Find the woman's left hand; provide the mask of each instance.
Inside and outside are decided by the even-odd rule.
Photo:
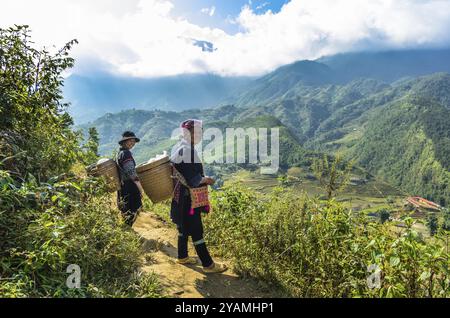
[[[141,183],[139,182],[141,181],[135,181],[135,183],[137,186],[139,190],[141,197],[142,198],[144,197],[144,193],[145,193]]]

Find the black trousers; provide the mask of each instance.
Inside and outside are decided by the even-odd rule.
[[[121,211],[126,223],[131,226],[135,219],[137,213],[139,209],[142,205],[142,201],[140,192],[135,182],[131,180],[126,180],[123,184],[121,188],[118,192],[118,206]]]
[[[203,227],[201,217],[201,213],[197,210],[194,215],[190,215],[184,216],[183,221],[183,227],[178,226],[179,235],[178,236],[178,258],[181,259],[188,257],[188,243],[189,235],[192,239],[196,252],[200,259],[203,267],[208,267],[212,265],[213,261],[206,246],[203,236]]]

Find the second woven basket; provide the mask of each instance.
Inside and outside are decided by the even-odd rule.
[[[153,203],[158,203],[166,200],[172,197],[173,191],[172,166],[170,165],[169,156],[159,156],[159,157],[152,159],[148,162],[137,167],[136,170],[146,195],[150,198]]]

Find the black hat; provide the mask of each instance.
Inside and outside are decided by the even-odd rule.
[[[131,139],[135,139],[136,142],[140,142],[140,139],[136,137],[135,133],[134,133],[130,131],[127,131],[122,134],[122,138],[119,142],[119,144],[121,144],[125,141]]]

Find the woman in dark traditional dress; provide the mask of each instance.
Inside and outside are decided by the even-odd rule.
[[[119,142],[120,148],[117,158],[117,164],[119,168],[121,183],[121,188],[118,192],[118,204],[127,225],[132,226],[138,215],[138,211],[142,205],[142,199],[143,189],[136,172],[136,164],[134,159],[130,150],[141,140],[132,132],[128,131],[123,133],[122,138]]]
[[[175,181],[174,195],[171,207],[171,219],[177,226],[179,234],[178,237],[178,263],[183,264],[196,264],[198,259],[188,256],[188,239],[191,235],[196,252],[201,261],[204,273],[219,273],[228,270],[225,265],[216,263],[212,260],[203,237],[203,227],[201,213],[209,213],[209,206],[202,207],[191,209],[191,199],[189,189],[178,181]],[[196,188],[200,186],[214,184],[215,180],[209,177],[205,177],[202,163],[194,146],[201,141],[202,131],[202,122],[198,120],[187,120],[180,125],[183,130],[183,139],[175,146],[171,157],[171,161],[175,168],[184,178],[190,188]]]

